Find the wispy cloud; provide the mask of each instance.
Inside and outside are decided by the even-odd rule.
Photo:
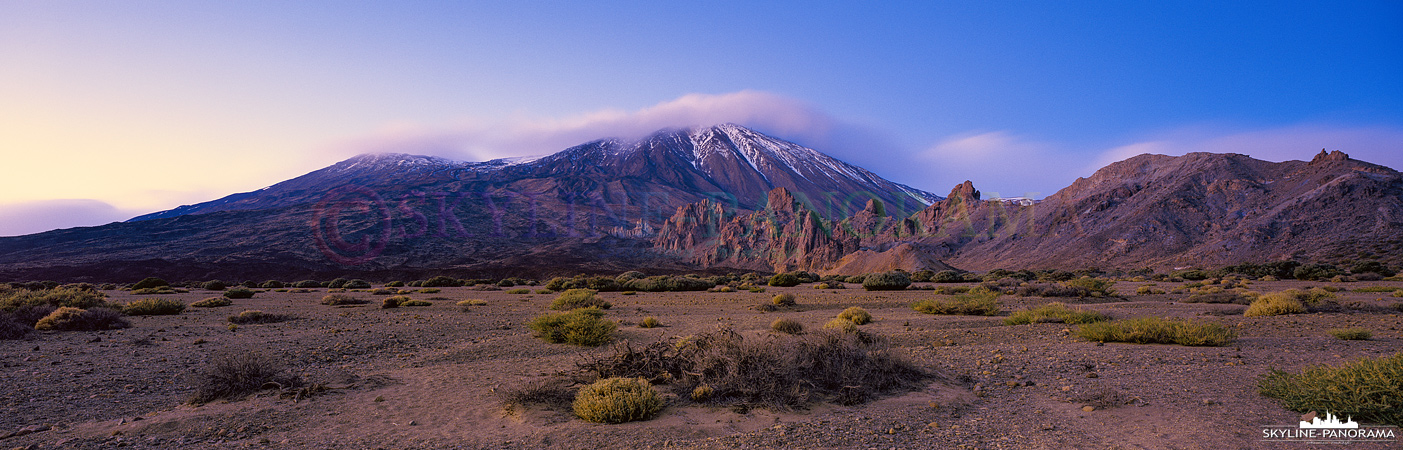
[[[392,124],[373,134],[333,145],[328,148],[339,155],[378,152],[401,152],[433,155],[466,160],[483,160],[513,156],[549,154],[571,146],[606,137],[630,139],[644,136],[663,128],[712,125],[729,122],[755,128],[781,136],[810,141],[830,141],[843,124],[809,104],[772,93],[748,90],[723,94],[692,94],[637,110],[605,109],[563,118],[513,117],[492,119],[470,118],[446,125]]]
[[[0,205],[0,236],[15,236],[71,227],[100,225],[124,220],[131,217],[135,212],[121,210],[106,202],[88,199],[57,199],[51,200],[16,203]]]
[[[960,181],[969,180],[987,196],[1016,197],[1026,196],[1037,197],[1047,196],[1060,183],[1064,185],[1077,176],[1084,163],[1071,152],[1054,144],[1025,138],[1008,131],[972,132],[949,137],[916,154],[914,159],[922,167],[928,168],[935,179]]]

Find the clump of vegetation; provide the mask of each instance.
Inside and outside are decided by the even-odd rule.
[[[179,293],[179,291],[168,286],[162,286],[160,287],[136,289],[131,291],[132,294],[141,295],[167,295]]]
[[[1098,322],[1082,325],[1076,332],[1077,336],[1089,341],[1108,342],[1126,342],[1140,344],[1174,344],[1188,346],[1222,346],[1234,341],[1236,334],[1226,327],[1212,322],[1199,322],[1151,317],[1140,318]]]
[[[662,409],[662,400],[656,391],[647,380],[639,378],[624,378],[620,377],[603,379],[580,389],[572,405],[573,412],[583,420],[599,423],[622,423],[632,421],[649,419]]]
[[[854,306],[846,309],[839,314],[836,318],[848,320],[857,325],[863,325],[872,322],[872,316],[863,308]]]
[[[730,286],[724,285],[720,285],[722,286],[717,286],[707,290],[707,292],[718,293],[725,293],[736,292],[736,289]]]
[[[153,277],[148,277],[132,285],[131,288],[135,290],[157,288],[165,286],[168,287],[169,283],[161,278]]]
[[[190,382],[196,390],[189,401],[193,404],[201,404],[221,399],[237,400],[268,387],[289,387],[299,384],[300,380],[292,376],[284,375],[281,363],[276,359],[262,351],[244,349],[222,351],[213,355],[208,363],[191,377]]]
[[[368,304],[369,300],[358,299],[350,295],[344,294],[337,293],[327,295],[322,298],[320,303],[324,305],[335,306]]]
[[[523,288],[518,289],[513,289],[505,291],[504,293],[517,295],[522,294],[529,294],[532,292],[531,289]]]
[[[34,329],[39,330],[70,331],[91,331],[126,328],[130,325],[117,310],[103,307],[96,307],[88,309],[82,309],[70,307],[59,307],[36,322]]]
[[[369,292],[373,295],[393,295],[399,292],[397,289],[383,288],[378,288]]]
[[[858,326],[850,320],[843,318],[834,318],[827,322],[822,328],[826,330],[833,330],[848,333],[856,333],[858,330]]]
[[[251,298],[255,295],[254,291],[247,288],[239,287],[230,289],[224,291],[223,296],[233,299],[244,299]]]
[[[1350,290],[1356,292],[1379,293],[1380,292],[1389,292],[1391,293],[1399,290],[1403,288],[1392,287],[1386,286],[1367,286],[1369,287],[1363,287]]]
[[[228,306],[232,305],[232,301],[230,299],[222,297],[210,297],[191,304],[190,306],[204,308]]]
[[[372,284],[365,280],[359,279],[355,279],[345,282],[340,288],[349,289],[367,289],[372,287]]]
[[[800,280],[796,275],[789,273],[781,273],[773,276],[769,279],[767,284],[770,286],[781,287],[790,287],[800,285]]]
[[[279,289],[289,287],[284,283],[277,280],[267,280],[259,285],[260,288],[269,289]]]
[[[1336,295],[1326,289],[1315,288],[1304,291],[1295,289],[1265,294],[1254,300],[1246,311],[1244,316],[1268,316],[1305,313],[1314,308],[1326,309],[1336,306],[1333,301]]]
[[[566,343],[582,346],[598,346],[611,340],[618,326],[615,322],[603,319],[604,312],[600,308],[590,307],[577,309],[564,313],[549,313],[533,319],[528,325],[538,337],[552,343]]]
[[[488,305],[486,301],[479,299],[466,299],[456,303],[457,306],[467,307],[474,306],[483,306]]]
[[[0,310],[14,312],[20,309],[32,307],[46,306],[55,308],[60,307],[70,307],[84,309],[106,305],[106,295],[87,285],[70,285],[47,288],[41,287],[37,290],[22,288],[13,288],[0,284]]]
[[[988,292],[975,294],[960,294],[953,296],[950,300],[931,299],[919,301],[913,305],[913,309],[922,313],[942,315],[977,315],[990,316],[997,315],[1001,310],[1001,306],[998,301],[999,294]]]
[[[623,343],[616,345],[613,354],[600,355],[580,365],[581,369],[603,378],[644,378],[655,384],[668,386],[681,398],[689,398],[699,387],[706,386],[709,392],[702,401],[784,408],[801,408],[817,401],[831,401],[846,405],[861,404],[882,393],[921,388],[929,374],[897,356],[886,339],[877,335],[824,330],[799,335],[775,334],[748,338],[730,330],[720,330],[672,342],[658,341],[641,348]]]
[[[134,316],[169,315],[177,315],[184,311],[186,307],[184,303],[174,300],[149,298],[133,301],[128,303],[122,307],[122,311],[125,315]]]
[[[319,288],[324,286],[321,282],[313,280],[304,280],[293,283],[293,287],[300,288]]]
[[[227,321],[233,324],[259,324],[276,323],[294,319],[294,317],[288,315],[267,313],[257,310],[246,310],[236,315],[228,317]]]
[[[656,317],[648,316],[641,319],[638,326],[641,328],[655,328],[662,325]]]
[[[381,309],[386,309],[397,308],[401,306],[401,300],[408,297],[400,296],[394,296],[392,297],[388,297],[382,300],[381,305]]]
[[[421,300],[411,299],[408,297],[402,296],[399,305],[405,307],[415,307],[432,306],[432,302]]]
[[[794,320],[781,318],[773,321],[770,326],[771,330],[781,333],[790,334],[799,334],[803,332],[803,325]]]
[[[1220,303],[1243,304],[1250,304],[1260,296],[1258,293],[1253,292],[1242,289],[1225,289],[1219,286],[1203,286],[1193,288],[1189,291],[1193,294],[1186,298],[1183,302],[1188,303]]]
[[[612,290],[627,290],[651,292],[703,291],[710,289],[716,285],[714,281],[686,276],[656,276],[631,280]]]
[[[14,314],[0,310],[0,340],[11,340],[24,338],[33,330],[32,326],[22,323]]]
[[[1078,308],[1076,309],[1069,308],[1064,303],[1054,302],[1033,309],[1016,311],[1003,321],[1008,325],[1015,325],[1037,323],[1051,323],[1084,324],[1109,320],[1109,316],[1102,313]]]
[[[766,292],[766,288],[759,286],[750,286],[749,287],[745,287],[749,293],[764,293]]]
[[[864,289],[868,291],[889,290],[903,290],[911,285],[911,280],[905,272],[897,271],[877,273],[866,275],[861,282]]]
[[[1141,285],[1136,290],[1136,295],[1161,295],[1167,293],[1163,290],[1154,288],[1148,285]]]
[[[777,306],[789,307],[797,305],[797,296],[790,293],[783,293],[775,295],[772,299],[772,303]]]
[[[846,286],[840,282],[836,281],[826,281],[813,285],[814,289],[846,289]]]
[[[206,290],[217,291],[221,291],[227,288],[228,284],[220,280],[212,280],[201,284],[201,287]]]
[[[612,305],[608,302],[596,296],[597,292],[589,289],[570,289],[560,294],[550,305],[550,310],[567,311],[576,309],[593,307],[603,309],[609,309]]]
[[[1259,394],[1280,400],[1286,408],[1297,412],[1324,411],[1361,420],[1403,427],[1403,409],[1398,408],[1398,399],[1403,398],[1403,352],[1392,356],[1375,359],[1364,358],[1338,366],[1323,365],[1307,368],[1299,373],[1290,373],[1273,369],[1258,381]]]
[[[1372,331],[1366,328],[1354,327],[1349,328],[1339,328],[1327,330],[1328,334],[1338,339],[1345,340],[1369,340],[1372,336]]]

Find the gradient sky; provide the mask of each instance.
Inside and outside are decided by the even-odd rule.
[[[1106,163],[1142,153],[1237,152],[1269,160],[1307,159],[1322,148],[1345,150],[1355,158],[1401,168],[1403,160],[1403,2],[1000,2],[534,2],[30,1],[0,0],[0,159],[8,169],[0,181],[0,236],[103,223],[268,186],[362,152],[396,151],[474,160],[554,152],[595,138],[636,136],[663,127],[736,122],[818,149],[900,182],[941,194],[967,178],[988,195],[1045,197]]]

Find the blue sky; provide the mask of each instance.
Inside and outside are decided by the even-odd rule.
[[[1394,2],[933,2],[871,4],[802,2],[327,2],[1,1],[0,5],[0,158],[22,173],[0,180],[0,236],[111,221],[263,187],[364,151],[399,151],[471,159],[550,153],[596,137],[637,135],[657,128],[731,121],[794,140],[899,181],[941,194],[967,178],[988,194],[1043,197],[1110,162],[1140,153],[1235,152],[1270,160],[1305,159],[1324,146],[1399,169],[1403,163],[1403,4]]]

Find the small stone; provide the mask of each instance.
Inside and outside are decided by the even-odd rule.
[[[1099,376],[1097,373],[1093,372],[1086,374],[1086,378],[1093,378],[1091,379],[1099,378]]]
[[[1007,380],[1006,385],[1010,387],[1015,387],[1020,386],[1021,383],[1017,381],[1008,381]]]
[[[927,424],[928,429],[929,428],[937,428],[939,427],[939,423],[937,422],[931,422]]]
[[[416,421],[412,420],[408,422],[409,427],[410,426],[416,426],[418,425]]]
[[[1091,412],[1097,409],[1093,406],[1087,405],[1088,406],[1083,406],[1081,409],[1086,412]]]

